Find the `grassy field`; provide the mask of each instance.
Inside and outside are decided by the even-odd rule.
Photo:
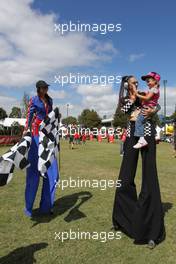
[[[38,191],[37,198],[35,202],[33,219],[28,218],[23,214],[24,202],[25,172],[16,170],[14,177],[9,185],[0,188],[0,263],[14,264],[51,263],[57,263],[70,264],[84,263],[89,264],[94,263],[111,264],[141,264],[145,263],[156,264],[161,263],[176,264],[176,161],[172,156],[171,146],[166,143],[159,143],[157,152],[158,171],[163,204],[165,212],[166,240],[151,251],[144,245],[134,245],[132,240],[123,234],[121,240],[107,240],[107,242],[101,242],[101,240],[72,240],[68,239],[62,242],[57,238],[55,232],[57,233],[71,230],[76,232],[80,231],[95,232],[110,232],[112,224],[111,221],[112,210],[115,188],[109,188],[102,190],[104,188],[66,188],[62,191],[60,186],[57,190],[54,215],[50,216],[41,216],[37,210],[40,198],[40,188]],[[119,155],[119,144],[112,144],[93,142],[88,142],[86,146],[80,146],[73,150],[68,150],[68,142],[62,142],[61,147],[62,152],[61,157],[61,176],[63,180],[71,178],[78,180],[83,178],[91,180],[95,179],[100,180],[116,180],[119,172],[120,163],[122,158]],[[141,171],[141,162],[140,159],[136,179],[138,193],[140,189]],[[7,150],[7,148],[0,147],[0,154]]]

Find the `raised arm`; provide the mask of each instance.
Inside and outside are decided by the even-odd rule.
[[[149,94],[143,95],[142,95],[137,92],[136,95],[137,97],[143,100],[147,101],[151,99],[153,97],[154,93],[152,92],[147,93]]]
[[[129,98],[125,99],[123,104],[121,108],[121,111],[125,113],[130,113],[133,107],[136,100],[136,86],[132,84],[130,84],[129,87]]]

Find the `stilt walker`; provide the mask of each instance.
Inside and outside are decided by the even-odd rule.
[[[150,118],[145,123],[144,129],[145,137],[148,143],[147,147],[141,148],[142,164],[142,187],[138,198],[137,194],[135,180],[134,182],[137,166],[139,153],[139,149],[134,149],[133,147],[137,142],[139,138],[134,136],[135,126],[135,121],[129,117],[130,120],[127,129],[127,136],[124,145],[124,153],[119,175],[119,179],[121,180],[121,187],[117,188],[114,201],[113,213],[112,217],[114,229],[116,230],[120,229],[129,236],[134,239],[134,243],[139,244],[147,243],[149,248],[154,248],[156,244],[161,242],[165,238],[164,217],[159,187],[156,162],[156,145],[155,136],[156,132],[154,124]],[[121,110],[130,115],[132,111],[139,107],[139,103],[133,95],[133,89],[136,89],[137,80],[132,76],[123,77],[119,97]],[[148,109],[148,113],[153,113],[158,110],[157,109]],[[127,98],[124,98],[124,91],[127,86]]]
[[[27,131],[32,126],[32,141],[30,149],[28,155],[28,159],[31,165],[27,170],[26,184],[25,197],[25,214],[30,217],[32,216],[32,210],[38,188],[39,184],[40,174],[38,168],[38,164],[39,134],[39,126],[45,118],[52,110],[52,99],[47,95],[49,85],[43,81],[38,81],[36,84],[37,92],[37,96],[32,97],[29,102],[27,119],[26,126],[25,130]],[[40,213],[53,213],[53,209],[55,193],[56,189],[56,182],[58,181],[59,173],[57,159],[55,158],[51,165],[46,172],[46,176],[43,180],[42,192],[41,196],[40,207]]]

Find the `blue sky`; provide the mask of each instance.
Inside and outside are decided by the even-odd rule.
[[[174,72],[175,68],[176,54],[175,50],[176,38],[176,15],[175,17],[176,3],[174,0],[166,1],[137,1],[123,0],[95,1],[91,0],[87,1],[75,0],[54,1],[48,0],[24,0],[22,5],[22,0],[6,0],[7,6],[20,7],[16,11],[8,12],[6,17],[12,15],[20,17],[26,13],[23,19],[23,25],[15,18],[16,23],[19,24],[19,31],[15,28],[13,35],[11,25],[5,30],[5,17],[4,20],[4,27],[0,28],[0,36],[3,40],[8,41],[9,49],[5,49],[6,56],[2,57],[3,66],[10,62],[10,66],[7,72],[16,73],[7,75],[10,84],[6,85],[4,80],[0,78],[0,85],[1,97],[0,102],[3,106],[4,98],[11,98],[10,105],[14,103],[18,104],[23,92],[26,91],[31,95],[35,93],[34,85],[38,78],[42,78],[51,83],[51,94],[54,96],[55,104],[60,106],[64,116],[66,112],[65,104],[70,103],[70,114],[77,115],[85,107],[93,107],[99,112],[101,116],[105,114],[109,116],[114,113],[117,100],[119,85],[115,85],[105,88],[85,86],[83,87],[69,85],[62,87],[54,84],[54,75],[69,72],[89,73],[99,75],[124,75],[133,74],[140,80],[140,76],[150,71],[160,72],[162,79],[168,79],[167,86],[168,86],[167,101],[168,105],[167,110],[168,115],[173,112],[176,101],[176,95],[175,91],[176,81]],[[56,47],[56,43],[57,33],[50,38],[47,29],[45,37],[45,28],[49,28],[53,22],[58,23],[67,23],[71,21],[75,23],[79,23],[115,24],[122,23],[122,31],[117,33],[113,32],[103,35],[96,33],[87,33],[82,40],[79,36],[75,38],[74,34],[70,33],[70,37],[64,37],[64,44],[62,44],[62,39],[58,36],[58,46],[63,45],[62,48],[55,49],[55,58],[52,47]],[[40,46],[48,33],[48,37],[47,41],[50,48],[47,53],[46,48],[42,50]],[[162,107],[163,101],[162,97],[163,85],[161,80],[161,98],[160,103]],[[38,39],[37,34],[41,33],[41,43],[36,45]],[[140,81],[140,88],[144,89],[146,85]],[[16,72],[15,66],[21,67],[20,71]],[[2,3],[2,9],[6,10],[6,4]],[[31,26],[32,17],[36,22]],[[29,38],[28,44],[24,42],[26,38]],[[24,32],[24,27],[29,30],[28,35],[26,29]],[[57,61],[52,62],[57,56]],[[29,15],[29,21],[25,20]],[[41,50],[41,58],[38,56]],[[79,55],[74,54],[76,50]],[[15,1],[17,6],[13,6]],[[16,38],[19,34],[19,40]],[[36,17],[40,17],[39,21]],[[86,44],[90,41],[90,45]],[[45,60],[41,59],[45,56]],[[12,101],[14,97],[16,101]],[[11,50],[13,46],[13,53]],[[15,59],[14,63],[13,55]]]
[[[175,49],[176,41],[176,31],[175,27],[176,23],[176,17],[175,13],[176,7],[176,3],[174,0],[168,1],[150,0],[146,2],[146,7],[144,1],[137,0],[133,1],[128,0],[114,0],[104,1],[98,0],[83,1],[79,0],[73,1],[68,0],[64,1],[36,0],[32,6],[46,13],[53,12],[59,14],[62,23],[66,22],[70,20],[74,22],[80,21],[83,23],[122,23],[123,29],[121,33],[111,33],[106,36],[100,36],[98,33],[96,37],[103,41],[107,38],[111,40],[116,48],[120,51],[120,56],[113,59],[112,63],[105,65],[105,69],[110,72],[116,72],[119,68],[124,74],[128,73],[132,73],[139,76],[145,72],[152,70],[158,71],[164,78],[168,79],[170,85],[176,85],[175,74],[174,74],[176,63],[174,59],[173,59],[176,53]],[[131,63],[127,60],[130,54],[140,54],[142,53],[145,55],[142,61],[141,60]]]

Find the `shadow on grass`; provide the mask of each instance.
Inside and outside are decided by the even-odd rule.
[[[35,222],[32,227],[36,226],[38,224],[43,223],[47,223],[51,221],[58,216],[59,216],[67,212],[68,211],[67,217],[66,215],[64,219],[64,220],[69,223],[69,222],[73,221],[86,217],[86,215],[81,211],[79,209],[81,205],[89,200],[92,196],[93,195],[89,192],[84,191],[84,192],[75,193],[73,194],[64,196],[55,201],[54,206],[54,214],[52,215],[41,215],[38,209],[33,210],[33,216],[31,219]]]
[[[167,203],[162,203],[164,214],[164,216],[167,212],[168,214],[168,212],[173,206],[173,204],[169,202],[165,202]]]
[[[49,245],[46,243],[39,243],[37,244],[32,244],[28,246],[24,247],[21,247],[16,249],[7,255],[1,258],[0,259],[0,263],[3,264],[18,264],[16,263],[25,264],[31,264],[36,263],[36,259],[34,258],[34,254],[35,252],[45,248]]]

